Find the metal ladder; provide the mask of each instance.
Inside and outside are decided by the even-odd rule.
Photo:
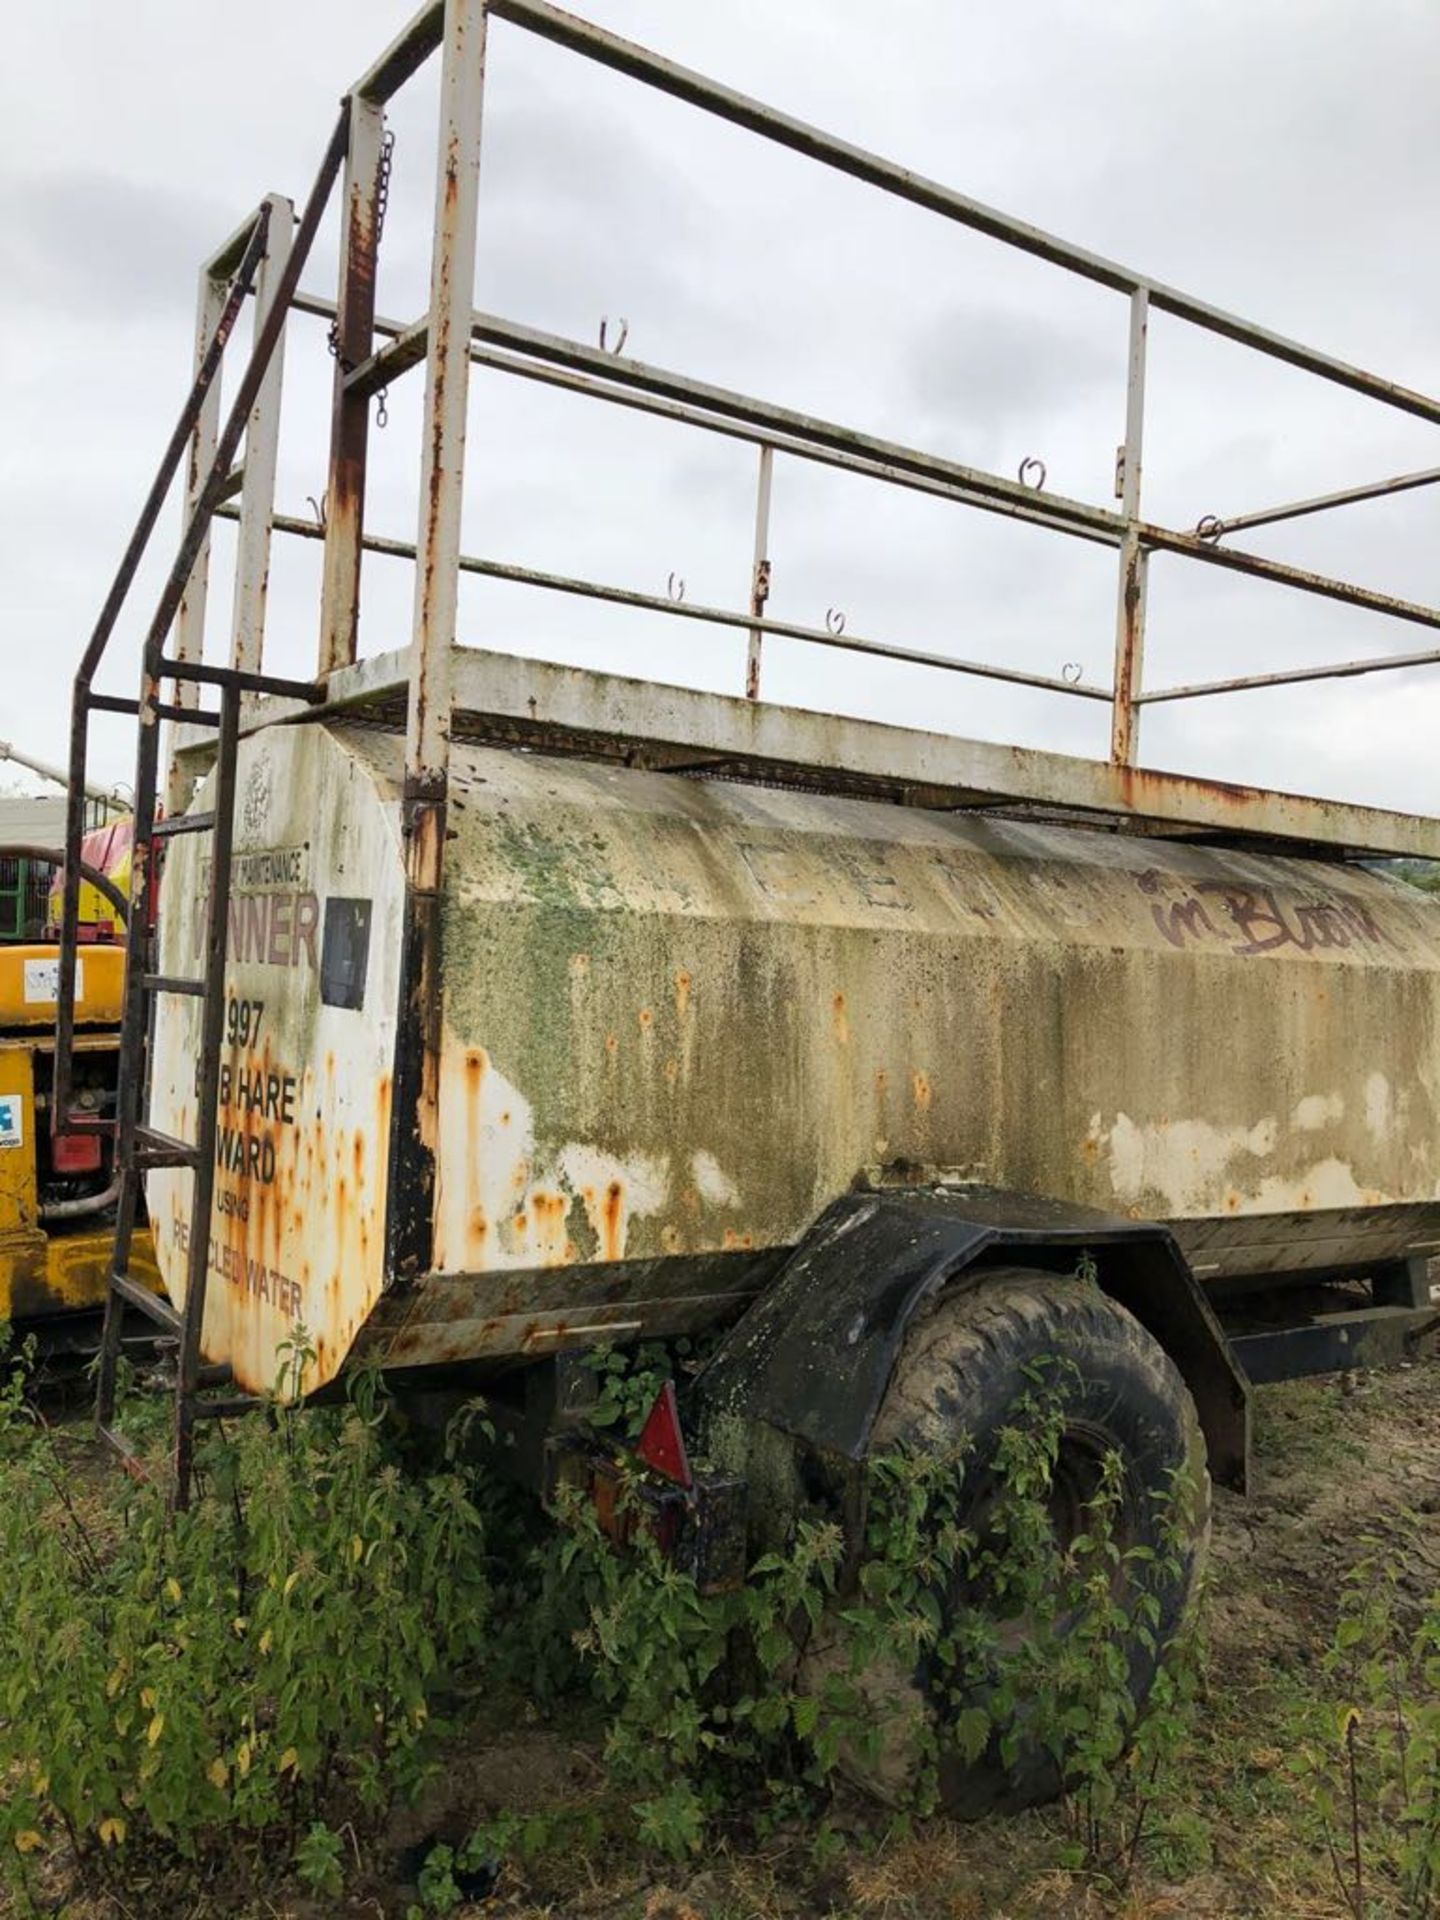
[[[140,1467],[134,1451],[115,1425],[121,1332],[126,1308],[137,1309],[176,1342],[171,1465],[174,1503],[182,1508],[189,1500],[196,1421],[207,1414],[236,1411],[247,1402],[200,1400],[201,1386],[219,1382],[215,1370],[200,1368],[200,1347],[208,1272],[209,1222],[213,1196],[220,1050],[223,1038],[225,968],[240,691],[231,683],[222,687],[218,712],[200,720],[218,727],[213,810],[154,820],[159,773],[158,725],[142,725],[139,734],[132,871],[136,877],[127,926],[125,992],[119,1063],[115,1155],[120,1180],[114,1249],[109,1272],[98,1372],[96,1419],[98,1434],[132,1471]],[[196,979],[155,972],[154,936],[148,913],[148,876],[157,864],[157,848],[179,833],[210,832],[213,848],[203,970]],[[197,1090],[198,1134],[193,1143],[164,1135],[148,1125],[149,1068],[156,1002],[163,995],[193,995],[201,1000],[200,1066]],[[135,1279],[129,1266],[145,1171],[166,1167],[185,1167],[192,1173],[185,1299],[180,1310]]]
[[[265,1404],[250,1396],[202,1400],[204,1390],[226,1385],[229,1369],[202,1366],[200,1346],[206,1298],[225,1002],[225,976],[242,695],[259,693],[313,702],[323,698],[322,686],[166,654],[166,644],[216,511],[239,484],[237,455],[346,149],[348,102],[330,142],[293,238],[276,235],[279,273],[206,473],[194,480],[184,533],[144,641],[138,698],[131,701],[95,692],[93,682],[169,488],[193,441],[238,315],[266,259],[272,203],[258,209],[196,368],[194,381],[76,675],[73,700],[52,1121],[57,1131],[102,1133],[112,1137],[118,1188],[114,1253],[109,1267],[96,1399],[97,1433],[133,1473],[147,1471],[115,1423],[122,1324],[128,1308],[155,1322],[176,1349],[170,1497],[177,1509],[190,1502],[196,1422]],[[80,874],[89,719],[94,712],[118,712],[137,719],[132,876],[115,1120],[71,1111]],[[194,978],[158,973],[151,916],[152,884],[167,842],[178,834],[212,834],[211,885],[206,914],[203,970]],[[169,1137],[148,1125],[150,1067],[156,1003],[171,994],[201,1001],[201,1045],[197,1094],[197,1136],[192,1142]],[[183,1167],[191,1172],[185,1301],[180,1309],[136,1280],[130,1264],[146,1172]],[[216,730],[212,809],[158,819],[161,721]],[[219,706],[208,710],[184,701],[189,685],[215,687]],[[159,698],[166,680],[179,688],[174,705]]]

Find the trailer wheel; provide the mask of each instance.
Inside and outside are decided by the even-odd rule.
[[[909,1331],[873,1429],[870,1452],[939,1451],[968,1436],[958,1508],[961,1523],[983,1535],[998,1486],[993,1464],[996,1441],[1020,1397],[1033,1388],[1036,1363],[1063,1356],[1063,1421],[1049,1514],[1060,1546],[1068,1546],[1080,1531],[1104,1461],[1113,1452],[1120,1460],[1123,1488],[1114,1527],[1118,1547],[1159,1547],[1174,1503],[1157,1499],[1185,1475],[1192,1491],[1177,1573],[1159,1577],[1159,1646],[1181,1625],[1201,1570],[1209,1532],[1209,1487],[1203,1438],[1189,1392],[1167,1354],[1126,1309],[1089,1284],[1035,1269],[996,1269],[972,1288],[944,1296]],[[1054,1798],[1063,1785],[1059,1770],[1037,1738],[1005,1760],[996,1735],[978,1761],[965,1761],[945,1725],[958,1706],[942,1706],[924,1657],[914,1671],[868,1669],[858,1680],[879,1733],[878,1752],[866,1758],[847,1750],[842,1763],[854,1782],[887,1803],[901,1800],[919,1772],[920,1735],[928,1723],[937,1737],[939,1794],[946,1811],[963,1819]],[[843,1625],[826,1618],[803,1662],[801,1684],[814,1691],[849,1662]],[[1132,1697],[1143,1702],[1155,1678],[1159,1653],[1136,1634],[1128,1649]],[[977,1605],[975,1592],[958,1586],[938,1597],[947,1624],[961,1605]],[[963,1703],[984,1704],[994,1680],[982,1673],[965,1680]],[[1009,1619],[1000,1630],[1003,1646],[1026,1633],[1025,1621]]]

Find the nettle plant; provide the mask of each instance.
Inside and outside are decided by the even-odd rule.
[[[1038,1746],[1059,1789],[1066,1838],[1061,1863],[1124,1882],[1133,1870],[1152,1814],[1185,1745],[1203,1670],[1200,1599],[1166,1639],[1161,1594],[1176,1583],[1195,1533],[1195,1509],[1202,1493],[1187,1470],[1175,1470],[1153,1504],[1158,1522],[1152,1545],[1128,1540],[1122,1514],[1125,1492],[1122,1460],[1113,1450],[1103,1454],[1077,1530],[1061,1545],[1052,1520],[1052,1499],[1066,1416],[1066,1385],[1074,1364],[1061,1356],[1029,1370],[1032,1383],[998,1437],[993,1465],[1000,1489],[982,1538],[967,1556],[963,1573],[977,1603],[965,1610],[947,1657],[946,1679],[959,1744],[973,1758],[994,1741],[1007,1765]],[[1136,1670],[1155,1674],[1143,1701],[1137,1703]]]
[[[692,1342],[684,1337],[669,1343],[649,1341],[627,1350],[603,1344],[585,1355],[585,1363],[595,1378],[595,1400],[587,1415],[588,1424],[624,1442],[636,1439],[661,1389],[678,1368],[693,1367]]]
[[[50,1431],[28,1406],[18,1363],[0,1393],[0,1454],[6,1474],[0,1536],[0,1870],[23,1893],[29,1864],[66,1841],[78,1869],[133,1870],[137,1853],[153,1865],[207,1860],[247,1833],[281,1839],[311,1883],[334,1889],[341,1866],[322,1816],[337,1803],[376,1813],[420,1785],[435,1760],[434,1696],[447,1679],[478,1662],[489,1622],[482,1518],[455,1464],[415,1474],[397,1465],[377,1376],[357,1374],[344,1406],[306,1411],[277,1406],[212,1438],[203,1455],[202,1495],[186,1513],[170,1513],[159,1481],[132,1486],[106,1475],[100,1497],[82,1481],[73,1443]]]

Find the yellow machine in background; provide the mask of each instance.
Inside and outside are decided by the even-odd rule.
[[[133,821],[127,814],[104,822],[88,830],[81,841],[82,876],[80,885],[78,915],[81,940],[123,942],[126,927],[114,894],[130,899],[133,833]],[[61,870],[57,867],[48,894],[48,917],[52,930],[60,925],[63,884]],[[112,883],[104,892],[85,872],[87,868]]]
[[[57,945],[45,942],[0,944],[0,1321],[10,1321],[17,1331],[37,1331],[47,1347],[88,1344],[76,1316],[102,1307],[113,1240],[116,1181],[111,1140],[92,1133],[51,1134],[51,1104],[59,960]],[[85,891],[94,901],[91,938],[83,945],[77,964],[74,1109],[101,1119],[114,1114],[124,975],[123,902],[113,896],[128,892],[129,822],[112,823],[86,839],[86,866],[111,883],[103,893],[87,879]],[[148,1233],[140,1232],[132,1253],[132,1270],[156,1283]],[[123,853],[124,876],[113,870]]]

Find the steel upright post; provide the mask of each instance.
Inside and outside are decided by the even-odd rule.
[[[173,653],[178,660],[195,663],[203,658],[211,544],[207,535],[188,580],[175,623]],[[211,463],[219,427],[221,392],[218,380],[208,388],[191,440],[182,513],[187,524]],[[199,274],[194,367],[198,375],[226,305],[227,285],[208,261]],[[188,799],[177,761],[178,750],[189,743],[190,730],[177,723],[171,723],[163,801],[168,814],[182,811]],[[199,690],[197,682],[178,681],[173,690],[174,705],[189,710],[198,706]]]
[[[449,652],[455,639],[474,271],[476,255],[481,119],[487,10],[485,0],[446,0],[436,201],[428,325],[417,569],[413,626],[413,667],[409,694],[406,762],[407,790],[413,799],[444,801],[450,724]]]
[[[763,618],[770,587],[769,531],[774,448],[768,444],[762,444],[759,453],[750,612],[757,621]],[[763,631],[758,625],[749,630],[745,696],[751,700],[759,699]]]
[[[451,679],[457,608],[487,9],[486,0],[445,0],[434,234],[426,345],[426,373],[415,601],[408,692],[404,790],[406,881],[403,990],[393,1098],[390,1167],[392,1198],[387,1237],[387,1267],[397,1278],[425,1270],[431,1255],[439,1091],[440,996],[439,987],[440,882],[445,837],[452,699]]]
[[[1149,293],[1142,285],[1131,293],[1130,308],[1125,441],[1118,454],[1116,491],[1121,501],[1125,528],[1120,550],[1116,648],[1112,718],[1111,760],[1118,765],[1134,766],[1138,747],[1139,716],[1137,699],[1142,683],[1146,584],[1148,555],[1139,533],[1142,462],[1145,371],[1149,307]]]
[[[336,361],[328,480],[324,501],[324,555],[318,673],[323,678],[336,668],[356,659],[370,398],[346,389],[346,376],[372,353],[380,218],[380,185],[384,135],[384,104],[353,94],[344,184],[340,272],[336,316],[332,338]]]
[[[239,525],[236,556],[230,665],[242,671],[259,672],[263,667],[265,611],[268,587],[283,383],[285,334],[283,321],[246,425]],[[294,209],[290,199],[270,194],[266,201],[269,211],[267,245],[257,281],[255,325],[257,339],[271,312],[293,243]]]

